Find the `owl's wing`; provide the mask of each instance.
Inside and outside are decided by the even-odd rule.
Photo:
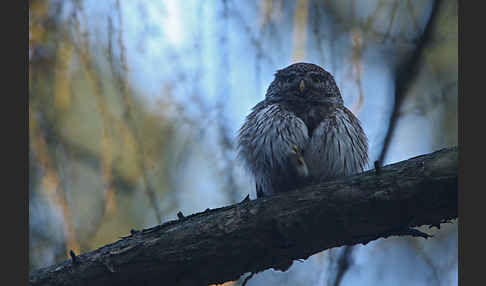
[[[251,173],[254,175],[257,186],[257,194],[269,195],[278,192],[286,191],[296,187],[299,183],[300,174],[305,174],[307,169],[306,165],[299,164],[299,162],[305,162],[301,153],[307,143],[308,137],[308,131],[304,122],[293,113],[287,110],[279,104],[269,104],[262,102],[256,106],[247,118],[245,123],[240,130],[238,138],[238,151],[239,157],[243,159]]]
[[[289,162],[295,170],[296,172],[297,179],[300,180],[305,181],[309,176],[309,172],[304,158],[302,154],[302,150],[301,150],[294,144],[292,148],[293,149],[289,156]],[[264,197],[265,195],[264,191],[263,190],[263,186],[258,183],[256,183],[256,190],[257,198]]]
[[[349,111],[345,107],[337,109],[332,115],[325,118],[320,122],[314,131],[308,145],[305,150],[305,159],[312,177],[320,181],[324,181],[332,178],[349,175],[363,171],[368,162],[368,149],[367,138],[360,125],[358,119]]]

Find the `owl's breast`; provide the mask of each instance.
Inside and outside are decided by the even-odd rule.
[[[312,137],[316,129],[322,121],[331,116],[334,112],[335,106],[327,104],[311,104],[307,103],[304,105],[294,105],[292,109],[296,116],[300,118],[304,122],[307,127],[309,136]]]

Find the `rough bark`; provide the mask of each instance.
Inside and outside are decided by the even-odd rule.
[[[178,220],[140,231],[93,251],[55,265],[31,272],[30,285],[205,285],[238,279],[244,273],[262,271],[269,268],[285,270],[293,260],[306,258],[313,254],[333,247],[363,243],[392,235],[409,235],[418,234],[406,229],[410,227],[425,225],[439,226],[443,222],[457,217],[457,187],[458,147],[442,150],[383,167],[378,172],[372,170],[353,176],[266,198],[243,202],[226,207],[211,210],[185,217],[181,213]]]

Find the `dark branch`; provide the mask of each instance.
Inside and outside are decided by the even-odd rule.
[[[311,255],[333,247],[363,243],[393,235],[415,235],[409,228],[424,225],[436,225],[457,217],[457,183],[458,147],[435,152],[383,167],[378,177],[373,170],[364,173],[274,196],[241,203],[188,216],[183,219],[171,221],[155,227],[139,231],[94,251],[77,256],[75,265],[70,260],[32,272],[30,276],[30,285],[161,285],[201,285],[214,284],[237,279],[244,273],[257,273],[269,268],[286,269],[294,260],[307,258]]]
[[[336,277],[333,284],[335,286],[339,286],[345,273],[347,272],[351,265],[352,264],[351,255],[353,251],[353,247],[351,246],[345,246],[340,255],[337,262],[338,269],[337,272]]]
[[[378,161],[379,166],[383,164],[387,154],[391,140],[393,137],[396,126],[400,113],[401,106],[412,83],[418,73],[418,71],[425,48],[430,41],[435,24],[437,20],[440,9],[442,5],[443,0],[435,0],[432,8],[431,15],[422,35],[418,41],[417,45],[410,57],[406,57],[398,67],[396,72],[395,87],[395,97],[392,112],[381,152]]]

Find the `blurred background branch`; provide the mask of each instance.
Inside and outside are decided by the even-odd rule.
[[[411,85],[417,75],[425,49],[428,44],[431,41],[433,29],[437,23],[438,16],[443,0],[434,0],[430,17],[426,25],[423,33],[419,39],[414,50],[410,56],[405,56],[401,63],[398,64],[395,75],[395,95],[391,117],[383,145],[382,150],[378,159],[379,164],[383,163],[388,151],[391,140],[393,138],[401,107]],[[409,10],[412,11],[411,3],[409,3]],[[395,14],[397,4],[396,3],[393,15]],[[412,19],[416,19],[413,16]]]

